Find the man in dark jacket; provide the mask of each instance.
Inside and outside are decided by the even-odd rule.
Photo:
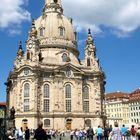
[[[26,127],[25,134],[25,140],[29,140],[30,138],[30,129],[29,131],[28,127]]]
[[[91,127],[92,126],[90,126],[87,131],[87,136],[89,140],[93,140],[94,131],[93,130]]]
[[[41,121],[38,125],[38,127],[35,131],[34,139],[39,140],[47,140],[46,132],[45,131],[42,127],[43,127],[43,123]]]

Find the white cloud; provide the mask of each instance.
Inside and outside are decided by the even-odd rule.
[[[111,31],[111,33],[114,33],[118,35],[118,36],[122,36],[128,34],[133,31],[137,29],[140,25],[140,0],[74,0],[76,1],[70,0],[62,0],[62,2],[64,10],[64,14],[70,16],[72,15],[73,20],[74,19],[76,27],[80,28],[85,29],[91,28],[95,33],[104,32],[103,28],[102,27],[114,29],[114,32]]]
[[[30,19],[30,13],[22,7],[25,5],[27,5],[28,1],[29,0],[1,0],[0,3],[0,27],[1,29],[6,28],[7,28],[15,34],[16,32],[16,28],[18,28],[17,31],[19,33],[20,24],[24,21],[29,21]],[[10,28],[13,28],[14,26],[14,30]]]

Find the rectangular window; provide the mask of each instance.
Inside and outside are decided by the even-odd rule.
[[[83,104],[83,111],[85,112],[89,112],[89,101],[84,101]]]
[[[49,112],[49,108],[50,104],[49,99],[44,99],[44,112]]]
[[[66,100],[66,112],[71,112],[71,100]]]
[[[24,112],[28,112],[29,110],[29,99],[24,99]]]

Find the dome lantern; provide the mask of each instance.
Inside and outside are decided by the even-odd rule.
[[[62,14],[63,12],[62,5],[61,4],[61,0],[45,0],[45,6],[43,11],[46,13],[50,12],[54,12],[54,11]]]

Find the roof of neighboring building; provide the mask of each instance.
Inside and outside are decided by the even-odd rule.
[[[6,102],[0,102],[0,106],[6,106]]]
[[[138,88],[138,89],[132,92],[129,96],[130,98],[129,97],[129,102],[131,102],[140,101],[140,88]]]
[[[106,96],[106,100],[110,100],[118,98],[117,99],[119,98],[120,99],[126,98],[129,98],[129,94],[127,93],[125,93],[118,91],[117,92],[109,93],[104,96]]]

